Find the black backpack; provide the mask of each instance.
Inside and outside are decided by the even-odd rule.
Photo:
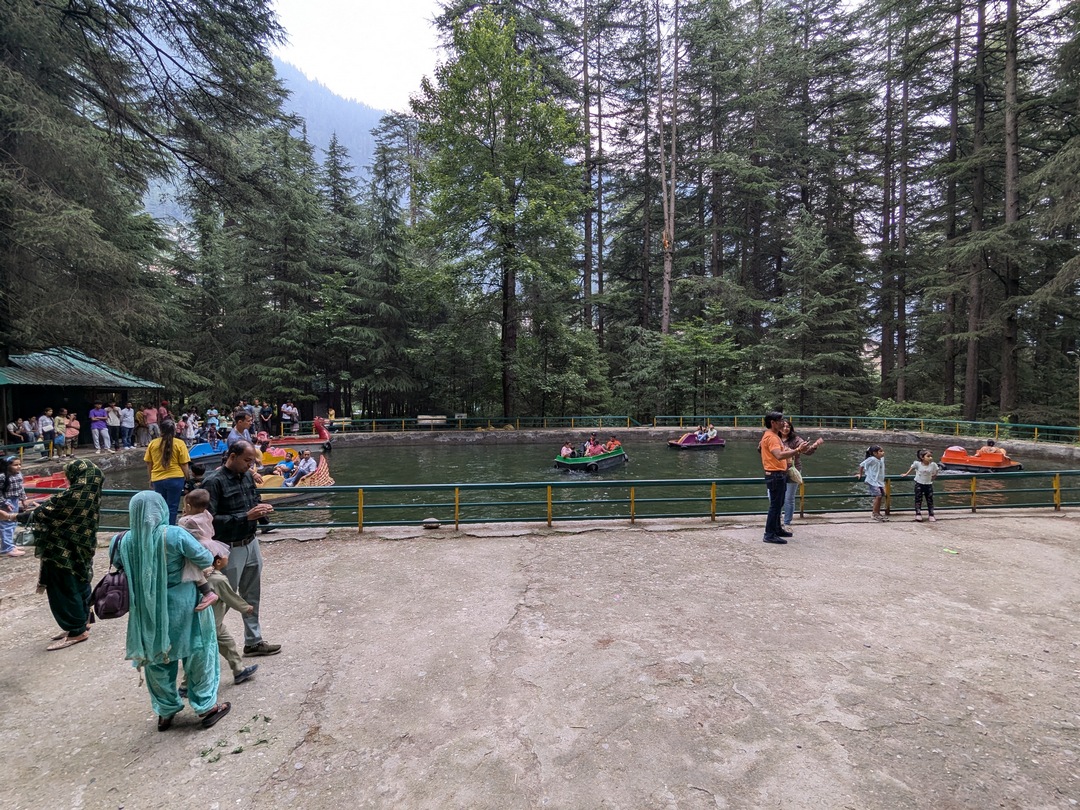
[[[111,619],[123,617],[129,612],[130,598],[126,573],[119,566],[114,555],[119,551],[122,535],[118,533],[115,537],[116,542],[110,556],[110,564],[113,569],[106,573],[93,589],[90,599],[92,613],[101,619]]]

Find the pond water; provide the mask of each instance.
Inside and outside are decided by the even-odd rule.
[[[338,447],[327,458],[337,486],[526,483],[577,483],[581,486],[555,489],[556,514],[562,518],[628,514],[629,485],[634,482],[728,479],[749,479],[742,484],[718,486],[719,512],[756,513],[763,510],[764,490],[759,456],[755,441],[730,441],[724,449],[674,450],[658,439],[639,442],[624,434],[629,464],[594,475],[564,472],[553,467],[558,443],[484,446],[447,444]],[[850,480],[807,483],[806,511],[869,509],[864,484],[855,480],[854,472],[865,455],[865,445],[845,442],[827,442],[802,462],[805,476],[843,476]],[[535,519],[544,513],[545,488],[463,492],[462,520]],[[365,522],[414,519],[413,512],[423,506],[444,521],[452,514],[453,492],[378,492],[365,490]],[[638,486],[636,516],[707,514],[711,487],[705,483],[693,485]],[[283,522],[355,522],[357,495],[350,493],[320,493],[280,516]],[[960,506],[970,503],[969,478],[945,474],[937,482],[939,506]],[[979,479],[980,504],[1017,503],[1004,482],[992,478]],[[145,468],[141,467],[109,473],[105,485],[110,489],[133,489],[145,487]],[[906,471],[918,448],[906,446],[886,446],[886,474],[898,475]],[[893,508],[911,509],[911,479],[893,484]],[[1025,460],[1025,470],[1064,469],[1052,461]],[[1014,487],[1049,486],[1045,480],[1028,479]],[[930,448],[938,458],[945,446]],[[1043,492],[1037,502],[1049,501]]]

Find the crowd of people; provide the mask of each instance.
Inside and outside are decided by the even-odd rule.
[[[242,400],[233,408],[218,409],[212,406],[201,413],[193,407],[174,410],[167,399],[157,403],[105,402],[96,400],[87,413],[91,441],[96,454],[101,454],[148,447],[152,441],[161,437],[161,426],[169,419],[176,424],[176,436],[188,447],[200,442],[216,443],[222,439],[232,424],[223,416],[243,411],[248,421],[246,427],[254,435],[297,434],[301,427],[301,417],[298,407],[289,399],[276,408],[269,400],[254,399],[250,402]],[[82,425],[76,412],[63,408],[45,407],[41,414],[27,418],[18,417],[7,423],[3,443],[9,445],[40,445],[41,456],[47,458],[73,456],[82,432]]]

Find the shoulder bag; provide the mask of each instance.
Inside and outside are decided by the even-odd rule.
[[[93,589],[90,599],[92,611],[97,618],[104,619],[120,618],[128,613],[130,601],[128,583],[125,572],[118,566],[115,555],[119,552],[122,534],[118,534],[113,537],[116,541],[110,554],[110,565],[113,570],[106,573]]]

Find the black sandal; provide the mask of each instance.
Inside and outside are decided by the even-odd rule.
[[[167,731],[172,725],[173,720],[176,715],[175,714],[167,717],[159,716],[157,722],[157,731],[162,732]]]
[[[225,702],[216,705],[212,710],[200,716],[202,727],[209,728],[214,725],[231,710],[231,703]]]

